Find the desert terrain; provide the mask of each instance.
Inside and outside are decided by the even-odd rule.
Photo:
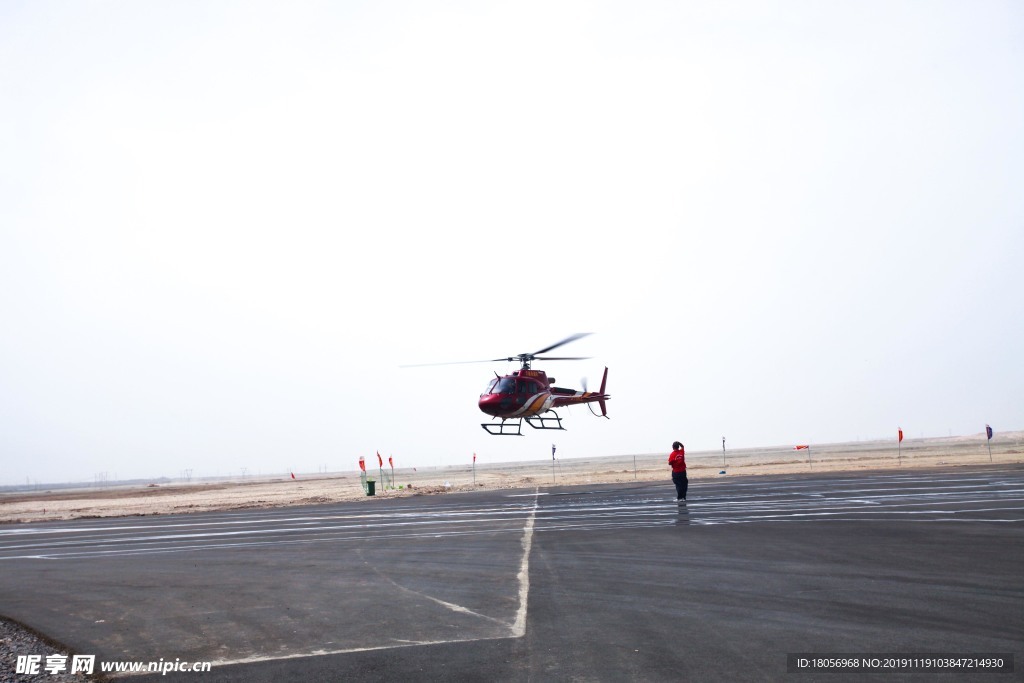
[[[196,481],[156,481],[146,484],[63,487],[12,488],[0,493],[0,524],[83,518],[118,517],[297,506],[345,501],[373,501],[386,498],[438,495],[460,491],[582,485],[593,483],[671,483],[666,453],[486,464],[458,466],[395,469],[394,482],[382,481],[378,470],[369,468],[369,477],[375,480],[375,495],[368,497],[358,472],[283,475]],[[796,450],[791,446],[687,453],[691,492],[699,496],[699,481],[706,478],[843,471],[890,470],[997,463],[1020,463],[1024,457],[1024,431],[997,434],[988,445],[984,435],[937,438],[905,439],[899,451],[896,441],[868,441],[833,444],[811,444],[809,450]]]

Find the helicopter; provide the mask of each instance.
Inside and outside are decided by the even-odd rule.
[[[600,409],[600,416],[608,418],[606,402],[610,397],[606,392],[608,368],[605,367],[599,392],[589,392],[584,384],[582,391],[554,386],[555,378],[547,376],[545,372],[531,368],[532,361],[583,360],[587,357],[551,357],[542,355],[591,333],[577,333],[537,351],[508,357],[476,361],[462,361],[467,363],[500,362],[520,361],[521,369],[504,376],[496,374],[479,398],[478,405],[481,411],[495,419],[500,419],[500,423],[482,423],[481,427],[491,435],[522,435],[523,420],[535,429],[552,430],[564,430],[560,417],[553,409],[570,405],[587,404],[593,414],[598,414],[590,404],[597,403]],[[437,363],[425,365],[445,365],[454,363]]]

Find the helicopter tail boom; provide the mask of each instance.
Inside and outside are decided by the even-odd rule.
[[[606,392],[608,368],[606,366],[603,376],[600,390],[598,392],[578,391],[556,387],[551,387],[551,392],[554,397],[551,407],[560,407],[581,404],[591,404],[596,402],[600,407],[602,416],[607,417],[607,409],[606,402],[610,397]]]

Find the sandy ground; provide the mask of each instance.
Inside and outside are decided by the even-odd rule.
[[[383,486],[377,471],[369,473],[376,480],[374,497],[366,495],[358,472],[329,474],[297,474],[296,480],[289,477],[116,486],[9,491],[0,494],[0,524],[81,518],[134,516],[294,506],[360,500],[370,504],[377,500],[483,489],[524,488],[624,482],[671,482],[666,454],[627,455],[563,460],[477,465],[475,473],[470,466],[395,470],[393,487]],[[727,452],[688,453],[688,473],[697,492],[701,479],[729,476],[875,470],[1024,462],[1024,432],[1001,433],[991,441],[991,460],[984,436],[904,440],[900,454],[894,441],[811,445],[810,452],[789,447],[735,450]]]

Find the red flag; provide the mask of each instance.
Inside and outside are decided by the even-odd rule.
[[[295,473],[291,473],[291,478],[294,479],[296,478],[294,474]]]
[[[800,450],[809,449],[809,445],[796,445],[793,450]]]
[[[902,429],[899,429],[898,432],[898,442],[900,442],[901,443],[903,439],[903,433]]]
[[[475,453],[473,455],[473,463],[475,463],[477,457]]]
[[[364,472],[366,471],[365,462],[364,456],[360,456],[359,459],[359,465],[360,469]]]
[[[377,455],[379,463],[379,467],[382,467],[382,458],[378,450]]]
[[[389,464],[393,470],[394,465],[393,464],[393,456],[389,456]]]

